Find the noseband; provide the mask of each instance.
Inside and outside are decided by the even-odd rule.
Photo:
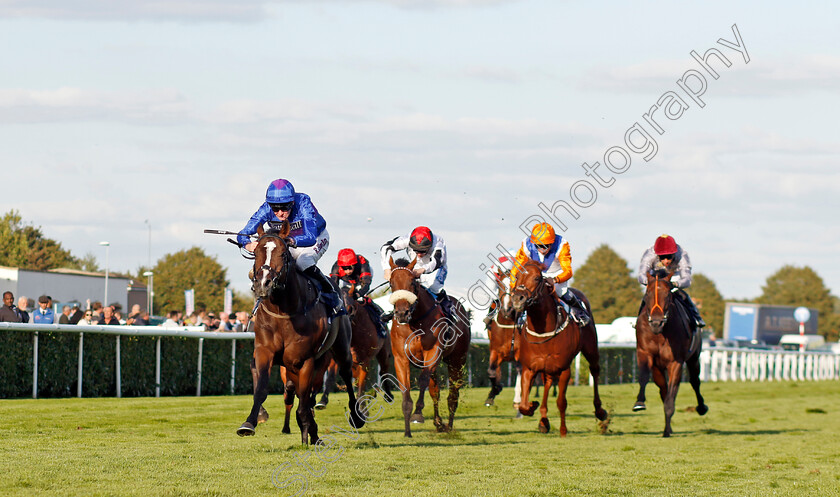
[[[409,271],[412,277],[412,281],[410,290],[399,290],[396,292],[404,291],[413,294],[415,298],[413,300],[409,305],[408,313],[409,319],[416,306],[419,299],[417,296],[416,281],[413,273],[408,267],[398,266],[392,269],[392,273],[398,270],[402,270]],[[390,304],[394,305],[395,301]],[[392,293],[392,297],[396,294]],[[392,292],[394,292],[393,289],[392,287]]]

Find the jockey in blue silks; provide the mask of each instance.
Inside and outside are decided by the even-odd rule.
[[[268,229],[280,230],[284,221],[288,221],[290,225],[289,237],[294,241],[289,247],[289,251],[295,260],[298,268],[307,276],[319,283],[333,313],[341,312],[341,301],[331,281],[318,268],[317,263],[329,246],[329,234],[326,228],[326,222],[315,207],[307,194],[296,192],[291,182],[281,178],[271,182],[267,188],[265,201],[254,214],[240,233],[237,240],[242,247],[251,252],[256,248],[257,242],[250,240],[249,236],[257,232],[258,227],[268,224]]]

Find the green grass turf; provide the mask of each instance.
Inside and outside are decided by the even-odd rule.
[[[606,386],[601,389],[603,402],[612,417],[604,435],[592,413],[592,390],[588,387],[570,387],[567,439],[558,435],[559,418],[554,399],[550,398],[551,434],[537,433],[537,418],[512,419],[511,389],[507,387],[490,409],[482,405],[488,388],[465,390],[452,434],[437,434],[428,418],[424,425],[413,425],[414,438],[405,440],[399,402],[385,406],[382,418],[360,429],[356,441],[341,433],[333,433],[333,446],[321,455],[332,463],[323,463],[313,449],[302,446],[296,424],[291,435],[282,435],[282,398],[271,396],[265,404],[273,418],[258,428],[256,437],[240,438],[234,434],[251,407],[250,397],[0,400],[0,495],[140,495],[144,496],[237,495],[293,495],[298,488],[297,483],[281,490],[272,485],[272,473],[279,483],[297,477],[308,486],[301,495],[316,496],[374,495],[379,496],[430,495],[461,496],[492,495],[626,495],[699,496],[840,495],[840,382],[705,383],[702,390],[711,411],[703,418],[694,413],[694,396],[689,385],[683,383],[673,421],[674,437],[662,439],[663,411],[654,386],[648,388],[648,411],[632,413],[635,385]],[[347,400],[345,393],[335,393],[327,410],[315,412],[324,436],[332,425],[347,428],[343,413]],[[307,458],[312,474],[293,462]],[[431,403],[427,396],[426,417],[431,418]]]

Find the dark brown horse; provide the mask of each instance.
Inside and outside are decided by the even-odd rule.
[[[500,381],[501,363],[509,361],[515,361],[519,350],[519,336],[515,332],[515,315],[512,305],[512,301],[507,287],[504,283],[504,275],[497,272],[498,290],[498,309],[493,319],[488,326],[488,334],[490,351],[488,369],[488,373],[491,384],[491,389],[485,402],[485,406],[494,406],[494,398],[503,390]],[[517,374],[521,373],[521,367],[516,363]]]
[[[658,385],[665,412],[665,426],[663,437],[671,436],[671,419],[675,410],[675,401],[681,380],[683,363],[687,364],[690,383],[695,392],[698,404],[696,408],[697,414],[704,415],[708,410],[700,393],[700,363],[699,359],[702,343],[692,324],[692,320],[685,310],[674,298],[671,291],[673,287],[669,280],[673,273],[667,274],[661,271],[649,277],[643,304],[636,322],[637,358],[640,374],[640,390],[634,410],[644,409],[645,387],[652,371],[654,382]]]
[[[382,377],[388,373],[388,363],[391,351],[390,338],[387,334],[384,338],[379,336],[378,325],[364,303],[358,301],[354,293],[354,286],[345,286],[341,291],[345,307],[350,318],[352,331],[351,350],[353,361],[353,376],[356,381],[358,397],[362,397],[365,391],[365,383],[370,370],[372,361],[375,356],[379,367],[379,383],[383,388],[388,402],[392,397],[391,386],[390,382],[382,381]],[[329,367],[324,386],[324,391],[320,401],[316,404],[316,408],[323,409],[328,403],[328,398],[335,385],[335,362]]]
[[[255,378],[253,406],[248,418],[237,431],[240,436],[253,435],[267,394],[270,371],[275,362],[286,367],[287,406],[290,389],[300,399],[295,418],[301,430],[302,443],[316,443],[319,439],[317,425],[313,416],[314,399],[313,392],[330,358],[329,351],[339,365],[340,375],[351,385],[350,325],[347,316],[338,316],[329,326],[325,306],[319,301],[320,290],[298,270],[289,248],[289,222],[284,222],[280,232],[261,233],[254,252],[255,258],[252,276],[254,293],[259,302],[254,314],[255,343],[252,370]],[[350,413],[349,421],[356,428],[363,427],[365,420],[358,410],[353,389],[348,389]]]
[[[567,404],[566,392],[570,378],[570,367],[575,356],[581,351],[589,363],[590,372],[594,379],[594,405],[596,418],[604,422],[608,413],[602,408],[598,390],[598,382],[600,372],[596,330],[592,318],[586,326],[580,327],[557,302],[554,296],[553,280],[543,278],[541,265],[533,261],[529,261],[521,266],[513,293],[513,308],[518,312],[527,311],[526,325],[521,329],[519,360],[522,367],[522,399],[519,412],[530,417],[541,403],[534,401],[529,404],[529,391],[536,373],[542,373],[545,384],[539,429],[543,434],[550,431],[546,405],[552,379],[559,378],[558,385],[557,405],[561,415],[560,435],[565,437],[567,433],[565,418]],[[583,294],[575,289],[569,288],[585,305],[590,310],[589,302]]]
[[[417,259],[410,262],[401,259],[397,265],[391,258],[390,286],[392,293],[389,300],[394,307],[394,316],[391,328],[391,342],[397,379],[404,386],[402,403],[405,425],[405,437],[411,437],[410,422],[423,422],[424,393],[427,387],[433,401],[434,411],[434,424],[439,432],[447,432],[452,430],[456,410],[458,405],[459,391],[463,384],[463,373],[471,338],[468,314],[459,301],[451,299],[454,319],[447,318],[430,292],[420,285],[413,271]],[[436,376],[437,368],[442,360],[448,367],[449,381],[448,408],[449,412],[448,424],[444,424],[439,414],[439,385]],[[419,397],[412,415],[413,402],[410,393],[410,365],[422,369],[418,379]]]

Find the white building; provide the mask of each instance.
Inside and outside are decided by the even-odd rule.
[[[101,302],[105,296],[105,274],[65,269],[42,271],[0,266],[0,293],[10,291],[14,294],[15,302],[24,295],[36,303],[32,306],[37,308],[37,298],[42,295],[50,296],[56,306],[78,302],[84,309],[87,300]],[[119,303],[124,310],[128,310],[130,304],[138,303],[145,309],[146,295],[145,286],[131,290],[132,281],[127,278],[108,275],[108,287],[107,304]]]

